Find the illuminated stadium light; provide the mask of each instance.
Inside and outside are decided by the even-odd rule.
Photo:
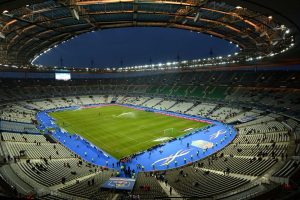
[[[243,60],[243,57],[235,57],[239,55],[237,51],[233,56],[230,54],[225,57],[220,56],[211,58],[206,58],[188,61],[174,62],[161,63],[149,65],[133,66],[129,67],[115,68],[107,68],[103,70],[110,71],[116,71],[120,72],[125,71],[147,71],[160,70],[167,69],[169,70],[183,68],[187,67],[189,68],[204,67],[209,66],[224,65],[228,64],[237,63],[244,60],[245,61],[253,61],[253,57],[245,57]],[[274,52],[264,56],[259,56],[255,58],[258,60],[262,59],[265,57],[272,57],[278,54],[279,53]],[[294,46],[294,43],[290,43],[289,47],[286,48],[282,50],[282,53],[286,51],[293,46]],[[179,64],[184,64],[184,66],[179,66]],[[92,70],[97,71],[97,68]],[[73,70],[77,70],[75,69],[73,68]],[[66,68],[67,70],[67,67],[63,67]],[[191,64],[194,63],[196,64]]]
[[[280,53],[284,53],[295,45],[294,39],[288,36],[292,30],[297,30],[290,27],[286,27],[278,16],[272,12],[257,13],[250,8],[242,7],[244,4],[238,6],[238,2],[231,4],[201,0],[197,1],[197,6],[194,5],[195,1],[186,1],[182,2],[176,1],[147,1],[119,0],[107,0],[103,1],[97,0],[92,0],[88,1],[65,1],[70,3],[62,7],[66,13],[72,14],[73,18],[79,20],[79,12],[84,11],[83,15],[88,19],[89,15],[89,10],[97,11],[98,4],[105,5],[108,3],[113,3],[117,4],[121,2],[141,4],[145,3],[148,4],[155,3],[156,7],[161,4],[192,7],[196,8],[188,14],[178,18],[178,22],[184,24],[189,22],[189,26],[188,30],[193,31],[198,33],[203,31],[209,35],[229,40],[230,44],[235,44],[237,48],[242,48],[240,54],[235,53],[229,56],[224,55],[224,58],[215,57],[207,60],[203,59],[192,60],[175,63],[174,62],[160,63],[152,66],[146,65],[141,65],[137,67],[123,67],[118,70],[130,70],[134,71],[138,70],[143,71],[156,70],[159,68],[171,69],[184,68],[190,66],[196,67],[228,64],[233,63],[237,61],[242,62],[246,61],[251,57],[255,58],[259,56],[263,58],[268,57],[272,57]],[[41,52],[33,51],[28,59],[23,52],[19,52],[7,51],[12,52],[8,57],[8,63],[18,65],[13,62],[18,62],[21,68],[23,62],[27,63],[30,61],[31,67],[38,66],[33,63],[42,55],[50,51],[51,49],[44,50],[48,47],[44,47]],[[232,27],[216,24],[221,26],[212,26],[217,28],[221,27],[226,29],[225,32],[219,31],[224,37],[216,35],[204,25],[203,27],[194,26],[195,22],[208,19],[207,24],[216,23],[210,16],[215,16],[211,13],[218,13],[218,15],[225,15],[219,20],[225,24],[232,24]],[[3,13],[2,26],[8,27],[15,23],[14,20],[5,17],[14,15],[21,18],[19,10],[12,9],[9,11],[4,9]],[[31,5],[36,9],[31,13],[40,13],[41,17],[47,11],[51,11],[59,5],[58,1],[53,1],[50,6],[46,3],[40,6],[35,7],[35,3]],[[227,20],[231,18],[240,22],[246,25],[245,29],[250,31],[244,31]],[[66,29],[62,29],[72,37],[64,41],[58,41],[62,44],[77,37],[77,33],[73,34]],[[232,33],[226,34],[229,31],[235,31],[240,40],[230,40]],[[250,36],[255,35],[252,33],[259,34],[262,38],[251,39]],[[53,11],[53,17],[46,15],[55,22],[55,11]],[[5,37],[4,31],[1,31],[0,36],[3,40]],[[94,32],[96,29],[84,29],[85,33],[89,31]],[[93,25],[89,22],[81,21],[79,23]],[[17,22],[16,26],[20,26],[20,31],[23,25],[19,22]],[[45,70],[51,70],[51,66],[45,66]],[[25,3],[22,8],[32,6]],[[56,45],[50,44],[53,48],[57,48],[57,41]],[[18,47],[18,44],[12,44],[9,46]],[[268,19],[270,23],[266,26],[261,26],[267,23]],[[105,71],[107,68],[103,68],[98,71]],[[102,21],[94,20],[95,24]],[[254,16],[252,19],[244,16]],[[112,14],[106,13],[105,17]],[[78,22],[71,20],[73,24]],[[65,25],[71,25],[67,21]],[[255,52],[256,47],[260,50]],[[206,17],[206,12],[210,13]],[[265,27],[262,32],[261,27]],[[84,69],[74,69],[79,71]],[[114,68],[108,68],[109,71]],[[18,38],[14,41],[18,42]],[[63,68],[71,68],[65,66]],[[247,43],[252,40],[252,43]]]
[[[72,8],[70,9],[71,13],[71,14],[73,17],[74,18],[77,20],[81,19],[79,17],[79,15],[76,9]]]
[[[260,36],[261,37],[267,36],[268,35],[266,31],[265,31],[261,33]]]
[[[198,12],[194,18],[193,21],[196,22],[199,20],[200,16],[200,12]]]
[[[272,44],[273,46],[277,45],[279,41],[273,41]]]
[[[0,38],[5,39],[7,37],[3,34],[5,33],[0,32]]]
[[[7,10],[5,10],[1,13],[4,15],[8,17],[13,17],[14,15]]]
[[[293,36],[288,37],[290,38],[284,38],[275,40],[271,43],[273,47],[282,43],[280,42],[290,40],[289,44],[285,44],[285,48],[278,51],[274,51],[265,55],[265,56],[255,54],[248,56],[250,55],[238,54],[241,52],[235,52],[234,55],[229,54],[225,57],[221,56],[209,58],[205,58],[186,61],[188,60],[177,62],[171,62],[161,63],[149,65],[131,66],[119,68],[115,68],[94,69],[94,71],[102,70],[112,72],[121,72],[126,71],[124,72],[135,71],[146,71],[167,70],[187,68],[207,67],[212,66],[232,64],[240,62],[249,62],[253,61],[254,56],[256,60],[260,60],[266,57],[273,57],[280,53],[284,53],[295,45],[293,41],[294,41]],[[38,66],[33,64],[42,54],[49,52],[52,48],[49,48],[42,53],[35,57],[31,62],[32,66]],[[256,46],[264,46],[268,44],[262,43],[257,43]],[[288,33],[291,31],[283,26],[285,31],[284,33]],[[73,71],[80,71],[80,69],[74,69],[73,67]],[[62,44],[70,40],[67,40],[60,43]],[[58,47],[56,43],[53,48]],[[237,43],[235,47],[240,47]],[[63,68],[68,69],[71,67],[64,67]],[[230,43],[234,43],[231,40]],[[71,37],[74,38],[76,37]]]

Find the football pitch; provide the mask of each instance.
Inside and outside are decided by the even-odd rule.
[[[177,137],[181,135],[185,134],[194,129],[198,129],[208,125],[207,123],[201,122],[165,115],[158,113],[148,112],[131,108],[114,105],[94,108],[88,108],[79,110],[54,112],[49,115],[54,118],[59,126],[72,134],[76,133],[117,159],[134,154],[135,153],[146,150],[155,145],[162,143],[163,138]]]

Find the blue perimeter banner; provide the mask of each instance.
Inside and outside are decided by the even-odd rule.
[[[111,178],[102,185],[101,188],[112,189],[122,190],[126,190],[131,191],[133,188],[135,183],[135,179],[125,178],[124,178],[115,177]]]

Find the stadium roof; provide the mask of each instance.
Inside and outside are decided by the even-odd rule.
[[[8,0],[0,2],[0,56],[1,64],[5,65],[28,66],[35,57],[63,42],[84,33],[102,29],[141,26],[169,27],[196,31],[212,35],[236,43],[242,50],[241,55],[245,59],[256,57],[272,57],[272,61],[291,63],[299,62],[299,55],[300,23],[300,15],[297,9],[298,1],[294,0],[285,1],[251,0],[238,1],[234,0],[213,1],[209,0],[93,0]]]

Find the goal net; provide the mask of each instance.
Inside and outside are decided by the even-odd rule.
[[[163,136],[164,134],[164,137],[174,137],[175,129],[173,128],[167,128],[169,129],[164,129],[163,133],[164,132]]]

